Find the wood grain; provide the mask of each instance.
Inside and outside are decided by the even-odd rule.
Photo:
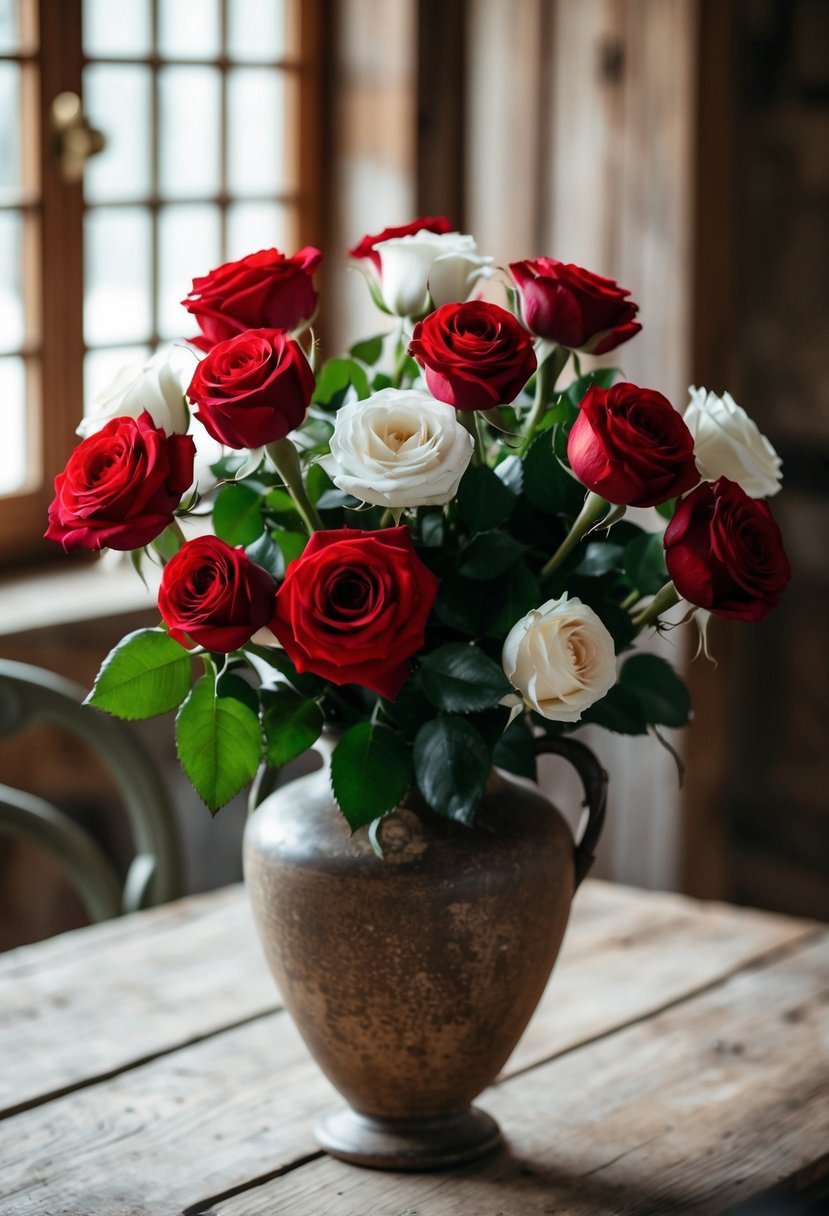
[[[244,979],[243,893],[237,889],[83,932],[20,953],[15,968],[5,959],[0,997],[6,998],[19,981],[52,985],[71,999],[44,1017],[43,1038],[7,1055],[22,1077],[39,1051],[44,1057],[39,1083],[49,1086],[48,1061],[52,1056],[64,1076],[74,1056],[97,1066],[120,1051],[124,1072],[4,1120],[0,1146],[0,1211],[18,1216],[154,1216],[181,1210],[216,1211],[213,1199],[291,1169],[316,1154],[312,1125],[323,1111],[339,1103],[283,1013],[269,1014],[187,1046],[194,1024],[238,1020],[240,1010],[251,1010],[247,984],[258,985],[263,964]],[[538,1103],[564,1091],[557,1080],[534,1080],[572,1058],[587,1059],[583,1081],[572,1088],[595,1094],[606,1066],[583,1054],[617,1040],[631,1022],[649,1026],[653,1008],[719,983],[702,1001],[743,978],[728,978],[754,960],[797,948],[816,932],[813,926],[772,916],[695,904],[680,897],[655,895],[588,881],[579,892],[563,957],[526,1040],[505,1069],[514,1079],[488,1093],[483,1103],[501,1111],[507,1135],[545,1135],[552,1115],[546,1109],[533,1133]],[[128,1067],[130,1034],[171,1053],[136,1067]],[[527,1082],[527,1116],[518,1097],[512,1107],[500,1091]],[[92,974],[99,976],[99,1004],[76,995]],[[134,1000],[122,963],[136,961]],[[4,1041],[15,1047],[24,1018]],[[387,1179],[371,1174],[380,1197]],[[657,968],[661,956],[667,980],[661,984]],[[590,1100],[582,1100],[583,1119],[589,1120]],[[535,1062],[557,1054],[555,1062],[535,1067]],[[153,988],[160,1019],[153,1038],[155,1022]],[[596,1106],[597,1118],[611,1097]],[[407,1208],[382,1208],[384,1215]]]

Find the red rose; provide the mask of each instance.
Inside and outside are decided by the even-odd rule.
[[[681,416],[661,393],[622,382],[606,390],[593,384],[579,404],[579,414],[570,431],[567,450],[570,467],[586,487],[612,503],[643,507],[660,504],[691,489],[701,479],[694,460],[694,440]]]
[[[233,262],[227,263],[194,280],[191,291],[182,303],[198,322],[202,334],[190,341],[199,348],[208,351],[218,342],[228,339],[248,329],[260,326],[296,330],[313,317],[317,307],[318,295],[310,278],[323,256],[319,249],[308,245],[289,258],[276,249],[263,250]]]
[[[277,584],[270,574],[253,562],[242,549],[234,549],[216,536],[204,536],[185,543],[164,568],[158,595],[159,610],[173,637],[184,645],[188,638],[195,644],[220,653],[229,653],[246,644],[257,631],[267,623],[272,614]]]
[[[422,231],[444,234],[452,231],[452,225],[445,216],[423,216],[403,225],[385,228],[380,234],[365,235],[358,244],[348,251],[349,256],[356,259],[369,259],[379,275],[380,272],[380,256],[375,247],[379,244],[387,240],[415,234]]]
[[[228,340],[218,343],[198,365],[187,392],[188,397],[198,405],[195,415],[214,439],[232,448],[255,448],[282,438],[303,422],[315,385],[315,378],[300,346],[281,329],[251,329]]]
[[[534,260],[511,263],[509,268],[519,293],[524,324],[532,333],[568,348],[599,355],[612,350],[638,333],[642,327],[635,319],[639,307],[628,299],[630,293],[613,281],[576,266],[542,257]]]
[[[679,503],[664,536],[666,567],[678,593],[690,602],[724,618],[748,621],[762,620],[776,604],[792,573],[784,549],[780,531],[766,502],[750,498],[738,484],[723,477],[713,483],[704,482]]]
[[[409,674],[408,659],[423,646],[425,623],[437,593],[438,580],[417,557],[408,528],[401,526],[372,532],[344,529],[314,533],[302,555],[290,564],[276,598],[276,613],[269,625],[300,672],[311,672],[337,684],[359,684],[393,700]]]
[[[75,549],[98,550],[105,547],[117,550],[137,549],[154,540],[169,524],[182,496],[192,483],[195,448],[192,437],[176,434],[168,436],[162,428],[156,428],[149,413],[145,410],[137,420],[126,416],[113,419],[100,430],[84,439],[72,453],[64,471],[54,479],[55,497],[49,508],[49,526],[44,536],[61,544],[66,552]]]
[[[461,410],[485,410],[514,400],[536,368],[536,360],[530,335],[508,311],[492,303],[474,301],[466,303],[448,303],[436,310],[415,326],[408,351],[425,370],[426,383],[433,396]]]

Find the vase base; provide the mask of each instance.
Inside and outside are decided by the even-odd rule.
[[[502,1144],[500,1129],[494,1119],[480,1108],[470,1107],[466,1111],[446,1116],[413,1120],[376,1118],[363,1115],[349,1108],[331,1112],[318,1123],[315,1130],[318,1143],[331,1155],[347,1162],[375,1169],[422,1171],[442,1169],[468,1162],[494,1150]]]

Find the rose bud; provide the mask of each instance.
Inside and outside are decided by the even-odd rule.
[[[566,593],[557,600],[550,600],[528,613],[512,627],[505,640],[502,653],[502,665],[507,678],[520,694],[526,706],[551,721],[578,722],[584,710],[603,697],[616,682],[616,665],[613,639],[598,615],[577,598],[569,599]]]
[[[397,511],[409,507],[444,504],[453,498],[474,451],[474,441],[451,407],[419,390],[383,389],[365,400],[352,402],[341,407],[334,416],[334,432],[330,440],[330,454],[321,458],[319,462],[338,487],[363,501]]]
[[[117,418],[105,424],[102,429],[82,440],[71,455],[64,471],[54,479],[55,498],[50,506],[46,538],[59,542],[66,552],[75,549],[98,550],[105,547],[117,550],[139,549],[152,541],[170,524],[184,492],[192,485],[195,446],[190,436],[168,434],[154,426],[149,412],[143,412],[139,418]]]
[[[752,498],[737,484],[723,477],[714,483],[704,482],[678,504],[663,538],[666,566],[677,592],[689,602],[724,618],[746,621],[760,621],[777,605],[780,595],[791,578],[791,569],[784,549],[780,531],[766,503]]]
[[[576,266],[545,257],[510,264],[509,269],[518,290],[523,322],[533,334],[568,348],[598,355],[612,350],[638,333],[642,325],[635,321],[639,307],[628,298],[630,293],[614,281]]]
[[[308,245],[289,258],[277,249],[262,250],[236,261],[227,263],[194,280],[191,291],[181,304],[195,317],[202,333],[191,342],[207,352],[216,344],[255,327],[295,331],[304,327],[316,313],[318,298],[311,276],[323,257],[319,249]]]
[[[403,225],[388,227],[377,234],[365,235],[358,244],[348,251],[349,256],[357,260],[368,259],[379,276],[380,270],[380,257],[377,246],[388,240],[424,232],[443,234],[450,232],[452,228],[451,222],[445,216],[421,216]]]
[[[226,341],[218,343],[198,365],[186,394],[198,407],[194,414],[214,439],[234,449],[259,447],[284,437],[303,422],[315,385],[314,375],[299,345],[282,330],[251,329]]]
[[[512,403],[537,367],[531,336],[508,311],[494,304],[479,300],[466,303],[450,303],[438,308],[415,326],[408,351],[425,370],[426,384],[434,397],[461,410],[486,410],[498,405]]]
[[[338,685],[356,683],[393,700],[409,675],[409,660],[423,645],[426,620],[437,594],[438,580],[417,557],[408,528],[401,526],[372,532],[350,529],[314,532],[302,555],[290,564],[276,598],[276,612],[269,626],[283,646],[299,672],[311,672]]]
[[[661,393],[623,382],[607,390],[592,385],[579,404],[579,413],[569,433],[567,452],[571,469],[587,488],[613,504],[644,507],[660,504],[691,489],[700,479],[694,460],[693,439],[681,416]]]
[[[164,568],[158,594],[159,611],[172,636],[184,645],[189,637],[192,643],[220,653],[229,653],[245,645],[272,616],[277,585],[270,574],[253,562],[241,548],[236,549],[214,536],[204,536],[185,543]]]
[[[726,391],[721,398],[707,390],[692,387],[690,401],[682,416],[694,439],[696,464],[703,479],[711,482],[723,476],[737,483],[752,498],[770,497],[779,491],[781,479],[781,461],[771,444],[745,412]]]

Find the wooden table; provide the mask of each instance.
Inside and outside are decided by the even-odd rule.
[[[321,1156],[311,1130],[317,1117],[339,1099],[315,1067],[278,1001],[260,954],[243,892],[234,888],[75,932],[0,957],[0,1211],[5,1216],[275,1216],[527,1216],[616,1213],[727,1212],[747,1198],[779,1186],[815,1197],[829,1189],[829,929],[812,923],[588,881],[578,894],[562,957],[536,1016],[500,1080],[480,1101],[499,1119],[510,1144],[507,1151],[455,1172],[427,1175],[378,1174]],[[766,1212],[800,1210],[773,1204]]]

